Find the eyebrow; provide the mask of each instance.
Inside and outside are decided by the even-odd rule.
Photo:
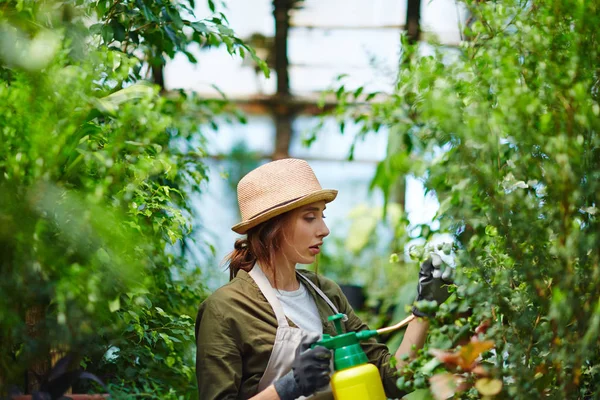
[[[321,209],[317,207],[313,206],[311,207],[306,208],[302,211],[306,212],[311,211],[321,211]],[[323,209],[324,212],[326,209],[326,205]]]

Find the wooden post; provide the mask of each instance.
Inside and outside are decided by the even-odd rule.
[[[291,0],[274,0],[273,3],[274,7],[273,11],[275,22],[275,69],[277,77],[277,95],[289,95],[289,72],[288,70],[289,62],[287,54],[287,42],[289,30],[289,14],[293,1]]]
[[[410,44],[415,44],[420,38],[420,16],[421,0],[407,0],[406,26],[407,34]]]
[[[27,372],[27,392],[31,393],[36,390],[40,389],[41,380],[42,380],[49,370],[49,358],[45,348],[39,348],[39,357],[32,363]],[[27,328],[27,334],[30,339],[35,341],[44,335],[43,325],[45,314],[44,306],[39,305],[35,305],[26,310],[25,320]]]
[[[421,0],[407,0],[406,25],[405,23],[408,40],[410,45],[416,44],[420,38],[420,16]],[[406,179],[404,176],[399,178],[392,189],[391,200],[401,206],[403,212],[405,211],[406,201]],[[388,139],[390,144],[388,147],[392,152],[399,151],[403,151],[403,147],[402,138],[398,137],[392,137],[393,134],[390,130],[390,135]],[[400,65],[401,69],[404,66]]]
[[[279,159],[289,157],[289,149],[293,133],[292,126],[293,117],[294,117],[292,109],[288,105],[291,96],[289,82],[289,62],[287,52],[287,44],[289,29],[289,12],[294,4],[294,0],[273,0],[274,7],[273,12],[275,23],[275,70],[277,77],[277,90],[275,96],[275,101],[272,110],[274,116],[276,133],[275,142],[275,148],[273,159]]]
[[[151,67],[152,75],[153,82],[158,85],[161,89],[160,88],[161,94],[165,92],[164,66],[164,65],[165,64],[160,64],[156,65],[152,65]]]

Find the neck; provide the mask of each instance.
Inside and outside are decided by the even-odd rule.
[[[288,291],[298,290],[299,286],[299,282],[296,275],[295,267],[295,263],[291,262],[284,257],[276,257],[273,261],[274,269],[264,268],[263,271],[273,288]]]

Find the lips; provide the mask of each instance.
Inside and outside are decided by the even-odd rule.
[[[320,247],[322,244],[322,242],[320,243],[309,247],[310,252],[314,255],[319,254],[320,252]]]

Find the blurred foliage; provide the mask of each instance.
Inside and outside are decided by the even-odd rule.
[[[415,263],[408,258],[400,257],[394,252],[390,258],[389,254],[405,246],[409,238],[405,228],[409,223],[399,204],[389,203],[386,214],[381,206],[374,207],[363,204],[357,206],[348,213],[347,220],[349,224],[344,235],[333,233],[325,242],[316,264],[311,267],[340,285],[352,285],[362,287],[365,298],[364,307],[355,310],[371,329],[377,329],[391,322],[392,317],[399,320],[406,315],[405,306],[411,304],[416,295],[416,274]],[[410,287],[409,291],[400,289],[404,287]]]
[[[227,155],[225,162],[224,174],[229,188],[231,192],[229,197],[233,200],[232,208],[239,210],[237,203],[237,184],[248,172],[260,166],[262,155],[257,151],[250,149],[246,140],[239,140],[232,145],[230,150]]]
[[[207,178],[203,133],[206,125],[216,128],[215,116],[226,112],[238,116],[225,99],[209,100],[180,91],[158,93],[161,88],[145,80],[152,68],[181,51],[195,62],[188,46],[224,46],[229,53],[244,56],[255,53],[233,34],[223,14],[217,12],[214,2],[207,1],[214,15],[202,21],[193,16],[194,1],[166,2],[143,0],[119,1],[3,1],[0,8],[0,394],[12,386],[25,391],[24,371],[49,360],[50,349],[67,350],[77,355],[81,365],[107,382],[114,397],[196,398],[194,371],[194,330],[192,317],[206,293],[198,267],[188,264],[178,245],[191,234],[190,205],[186,193],[198,190]],[[78,385],[76,392],[89,389]]]
[[[362,125],[365,133],[387,126],[401,145],[380,164],[373,184],[388,195],[395,181],[408,173],[422,179],[427,190],[436,194],[441,204],[438,213],[439,228],[420,232],[424,239],[437,232],[454,234],[458,247],[458,287],[448,302],[439,307],[426,347],[404,369],[400,386],[409,391],[428,387],[436,398],[593,399],[600,393],[600,287],[600,231],[598,223],[600,184],[600,74],[599,3],[567,0],[544,2],[499,1],[487,2],[469,0],[463,3],[471,15],[464,29],[465,39],[458,50],[438,47],[432,56],[423,56],[405,42],[401,66],[394,92],[388,95],[350,91],[342,85],[336,92],[340,105],[334,112],[339,121],[350,119]],[[470,365],[473,354],[483,357]],[[495,347],[490,352],[486,341],[492,341]],[[354,105],[366,100],[371,107]]]

